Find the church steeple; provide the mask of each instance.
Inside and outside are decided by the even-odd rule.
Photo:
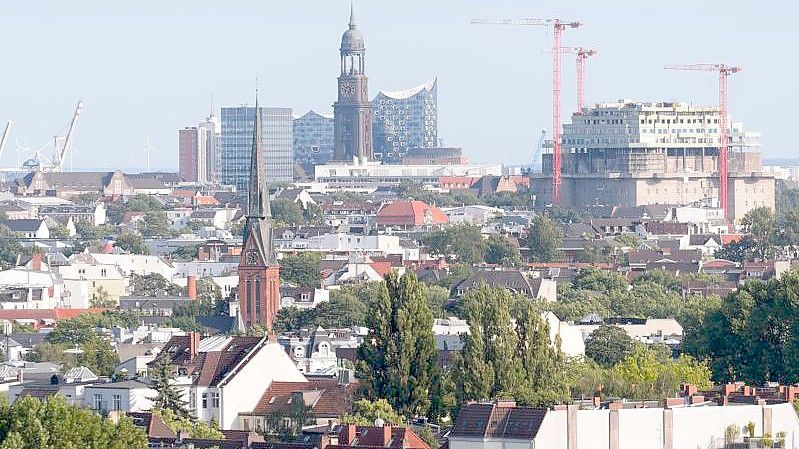
[[[270,204],[263,160],[262,139],[262,117],[256,90],[256,103],[254,113],[254,124],[248,191],[248,199],[241,257],[238,269],[239,282],[238,295],[242,324],[248,328],[255,325],[261,325],[271,332],[274,319],[279,309],[280,291],[279,267],[274,256]]]
[[[354,1],[351,1],[351,8],[349,25],[350,29],[354,29],[356,28],[356,24],[354,10]]]
[[[264,167],[261,162],[262,150],[262,123],[261,110],[259,106],[258,95],[256,90],[255,112],[253,140],[251,154],[249,193],[247,216],[249,218],[271,218],[271,214],[267,184],[264,178]]]
[[[248,189],[248,201],[243,239],[244,248],[243,257],[247,257],[247,262],[251,265],[257,260],[267,266],[274,262],[272,247],[271,211],[268,187],[265,178],[265,169],[262,159],[263,155],[262,146],[262,114],[259,105],[257,90],[255,104],[253,138],[251,153],[250,174]]]

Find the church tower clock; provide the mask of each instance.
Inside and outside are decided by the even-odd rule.
[[[351,161],[354,157],[373,159],[372,124],[372,107],[368,97],[368,79],[365,74],[365,47],[362,33],[357,28],[352,5],[349,26],[343,35],[340,49],[341,65],[341,73],[338,79],[338,98],[334,105],[335,153],[335,160]]]

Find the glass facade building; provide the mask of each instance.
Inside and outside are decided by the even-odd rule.
[[[221,108],[221,135],[219,180],[222,184],[233,185],[240,191],[246,190],[249,182],[249,169],[252,146],[255,108],[244,106]],[[293,181],[293,128],[291,108],[282,108],[262,107],[262,147],[266,182]]]
[[[372,102],[373,112],[373,143],[375,159],[381,160],[386,163],[399,163],[406,154],[409,148],[437,147],[437,78],[429,82],[415,88],[397,92],[383,91],[379,92]]]
[[[334,120],[333,116],[320,114],[310,110],[309,112],[293,120],[293,140],[294,162],[301,164],[310,164],[314,165],[326,163],[333,158],[334,152]]]

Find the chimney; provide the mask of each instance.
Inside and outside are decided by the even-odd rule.
[[[683,395],[687,397],[690,397],[694,395],[698,392],[698,388],[694,385],[690,384],[682,384]]]
[[[382,428],[383,438],[383,446],[387,446],[391,440],[392,435],[392,431],[393,429],[391,424],[386,423]]]
[[[197,281],[195,276],[189,275],[187,278],[187,294],[190,299],[195,300],[197,299]]]
[[[356,435],[357,429],[355,424],[349,424],[342,426],[341,435],[339,443],[341,445],[352,445],[355,439]]]
[[[201,337],[199,332],[190,332],[188,336],[189,338],[189,360],[193,360],[197,356]]]
[[[32,254],[31,265],[31,267],[33,271],[41,271],[42,265],[42,253],[38,252],[36,252]]]

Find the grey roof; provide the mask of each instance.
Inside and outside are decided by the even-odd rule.
[[[166,187],[163,180],[153,177],[130,177],[129,175],[128,180],[129,184],[135,189],[162,189]]]
[[[193,211],[190,217],[192,219],[212,219],[216,216],[217,210],[196,210],[194,211]]]
[[[139,343],[135,344],[129,343],[118,343],[115,348],[119,358],[120,362],[123,362],[137,356],[144,356],[149,354],[152,355],[155,351],[153,350],[159,350],[165,345],[162,343]]]
[[[435,335],[435,340],[436,350],[441,351],[463,351],[464,343],[459,335]]]
[[[43,219],[16,219],[14,220],[4,220],[0,222],[0,224],[4,225],[14,232],[33,232],[37,231],[40,227],[42,223]]]
[[[22,346],[27,348],[31,348],[35,345],[42,342],[47,335],[47,333],[11,333],[9,337],[17,341]]]
[[[452,289],[453,292],[464,291],[478,287],[483,283],[490,287],[500,287],[524,294],[530,297],[537,297],[541,282],[541,279],[531,279],[523,273],[518,270],[504,270],[498,271],[478,270],[474,270],[471,276],[455,284]]]
[[[79,188],[96,188],[98,191],[108,184],[110,178],[113,176],[114,172],[50,172],[41,174],[50,188],[66,187]],[[33,172],[23,177],[22,181],[26,186],[30,185],[37,172]]]
[[[193,300],[187,297],[121,297],[119,303],[119,310],[125,310],[148,309],[174,309],[182,305],[192,302]]]
[[[693,234],[689,236],[689,244],[693,246],[705,245],[709,240],[714,240],[717,244],[721,245],[721,241],[719,236],[714,234]]]
[[[547,412],[547,408],[536,408],[512,406],[503,406],[496,404],[477,403],[464,406],[459,413],[456,423],[451,435],[455,437],[466,437],[501,439],[532,440],[536,437]]]
[[[119,382],[112,382],[95,384],[91,386],[91,388],[112,389],[136,389],[151,388],[151,384],[137,379],[128,380]]]

